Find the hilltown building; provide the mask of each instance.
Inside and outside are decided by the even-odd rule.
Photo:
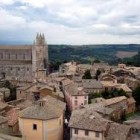
[[[19,128],[21,132],[23,138],[24,138],[27,140],[63,140],[63,120],[65,108],[65,103],[54,98],[50,96],[47,96],[41,100],[39,100],[37,104],[33,106],[28,107],[20,112],[19,115]]]
[[[43,35],[39,34],[37,34],[36,39],[33,44],[34,45],[22,45],[24,46],[19,45],[15,46],[0,46],[0,77],[6,77],[6,79],[11,80],[26,81],[30,82],[36,80],[45,80],[46,74],[47,71],[48,73],[48,47],[45,40],[44,33]]]
[[[91,107],[89,108],[79,109],[72,112],[72,114],[69,122],[70,132],[70,140],[126,140],[131,139],[131,129],[130,127],[126,125],[118,124],[102,117],[100,114],[95,111],[95,108],[91,108]]]

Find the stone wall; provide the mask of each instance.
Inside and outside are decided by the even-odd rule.
[[[22,46],[5,46],[5,48],[0,46],[0,77],[2,77],[2,73],[5,73],[5,75],[8,80],[17,79],[21,81],[32,81],[32,75],[33,77],[32,70],[32,50],[31,46],[26,47]]]
[[[21,81],[28,81],[30,82],[35,80],[46,80],[46,74],[48,71],[48,67],[47,69],[48,63],[48,47],[45,41],[45,39],[44,34],[37,34],[36,39],[33,45],[29,45],[5,46],[0,46],[0,77],[4,76],[3,75],[2,73],[5,73],[5,75],[8,80],[17,79]],[[39,75],[38,73],[39,71]]]

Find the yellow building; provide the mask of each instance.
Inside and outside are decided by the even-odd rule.
[[[21,132],[23,138],[27,140],[63,140],[63,115],[65,108],[65,103],[54,98],[50,96],[46,96],[46,97],[39,101],[34,105],[23,110],[19,113],[19,128]]]

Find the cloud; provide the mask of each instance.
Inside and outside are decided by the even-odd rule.
[[[140,43],[140,11],[139,13],[140,1],[138,0],[91,0],[60,0],[62,1],[54,0],[0,0],[0,16],[4,18],[0,18],[0,36],[2,36],[2,33],[8,35],[8,32],[12,32],[10,36],[14,35],[10,39],[28,40],[32,40],[35,35],[37,31],[43,32],[46,34],[48,42],[56,44],[57,43],[63,44],[64,43],[76,44],[103,43],[129,43],[131,42]]]
[[[0,5],[10,5],[14,3],[14,1],[12,0],[0,0]]]
[[[25,19],[19,16],[16,16],[11,14],[5,10],[4,9],[0,9],[0,18],[1,16],[0,23],[0,30],[7,30],[8,31],[17,29],[17,27],[21,27],[21,28],[25,25],[26,21]]]

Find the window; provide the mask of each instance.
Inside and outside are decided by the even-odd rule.
[[[77,99],[77,96],[75,96],[75,99]]]
[[[37,130],[37,124],[33,124],[33,130]]]
[[[87,96],[84,96],[85,99],[87,99]]]
[[[26,57],[25,53],[24,55],[23,53],[23,59],[27,58]]]
[[[77,99],[75,102],[75,106],[79,105],[78,104]]]
[[[89,135],[89,131],[87,130],[85,130],[85,135],[88,136]]]
[[[8,59],[10,59],[10,54],[8,54]]]
[[[99,137],[100,132],[99,134],[99,132],[95,132],[95,137]]]
[[[18,58],[16,53],[16,60]]]
[[[78,134],[78,129],[74,129],[74,134]]]
[[[84,105],[88,104],[87,103],[87,100],[84,100]]]

